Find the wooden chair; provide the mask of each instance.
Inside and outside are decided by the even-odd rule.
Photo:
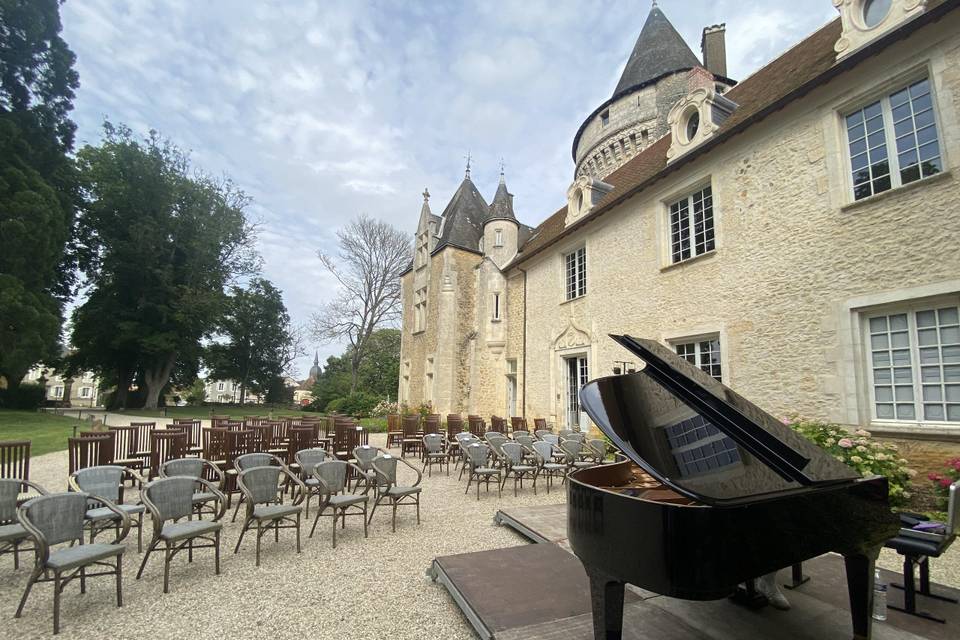
[[[155,430],[151,432],[151,442],[149,472],[149,479],[151,480],[158,475],[160,466],[168,460],[182,458],[185,454],[187,446],[187,435],[179,430]]]
[[[220,427],[224,422],[228,422],[231,420],[230,416],[220,415],[222,416],[211,415],[211,427]]]
[[[253,433],[251,445],[251,452],[269,452],[273,444],[273,426],[269,423],[262,423],[249,428]]]
[[[99,465],[110,465],[114,464],[116,441],[116,432],[109,431],[82,431],[77,434],[78,437],[97,437],[104,436],[110,439],[108,446],[100,448],[100,457]]]
[[[448,453],[452,459],[459,459],[462,453],[461,449],[458,445],[456,438],[457,435],[463,432],[463,418],[458,414],[448,414],[446,425],[446,435],[448,447]]]
[[[480,416],[470,415],[468,418],[468,429],[470,433],[478,438],[482,438],[484,433],[487,431],[484,420]]]
[[[219,427],[211,427],[203,430],[203,458],[215,464],[222,469],[226,462],[226,436],[227,430]]]
[[[137,443],[134,455],[143,459],[144,466],[149,465],[150,445],[150,432],[157,427],[156,422],[131,422],[130,426],[137,428]]]
[[[234,463],[237,458],[250,452],[253,435],[252,430],[234,429],[228,428],[225,433],[224,446],[225,454],[223,468],[225,476],[224,483],[224,492],[227,496],[227,508],[231,506],[232,502],[231,495],[238,490],[236,482],[237,474]]]
[[[422,445],[422,436],[418,435],[420,431],[420,415],[408,415],[402,417],[402,431],[403,435],[401,443],[401,457],[404,457],[409,450],[416,454],[420,452]]]
[[[26,440],[22,441],[0,441],[0,478],[14,479],[26,481],[29,481],[30,454],[31,441]]]
[[[401,426],[401,418],[399,414],[387,414],[387,448],[402,446],[403,432]]]
[[[286,464],[295,470],[299,470],[299,466],[296,460],[296,453],[302,450],[315,448],[314,433],[311,427],[291,427],[288,432],[289,435],[287,443],[286,458]]]
[[[103,435],[91,437],[68,438],[68,473],[72,475],[78,470],[99,465],[103,455],[100,450],[110,446],[110,437]]]
[[[200,420],[188,419],[174,419],[173,424],[179,426],[187,426],[188,435],[187,453],[194,455],[198,455],[203,452],[202,445],[202,423]]]
[[[143,459],[135,455],[137,442],[138,431],[138,427],[132,426],[116,426],[107,428],[114,433],[114,443],[113,464],[137,470],[142,470],[144,466]]]
[[[495,415],[491,417],[490,431],[500,433],[507,433],[506,424],[506,420],[503,418]]]
[[[526,419],[524,417],[514,416],[510,418],[511,426],[511,431],[528,431]]]
[[[545,418],[534,418],[534,425],[535,431],[545,431],[552,432],[552,431]]]

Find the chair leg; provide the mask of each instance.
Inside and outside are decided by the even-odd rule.
[[[234,513],[231,519],[231,522],[235,522],[241,505],[243,501],[243,495],[241,494],[237,501],[237,503],[235,508]],[[229,502],[228,507],[229,509]],[[228,499],[229,501],[229,496]]]
[[[20,602],[15,614],[15,618],[20,618],[24,607],[33,585],[43,572],[43,570],[39,567],[35,567],[29,578]]]
[[[257,523],[257,533],[256,556],[256,566],[259,567],[260,565],[261,540],[262,536],[262,524],[259,520]]]
[[[333,526],[332,527],[332,546],[334,550],[336,548],[337,540],[337,509],[338,508],[334,507],[332,517]]]
[[[416,496],[416,505],[417,523],[419,526],[420,522],[420,496],[418,493]]]
[[[469,491],[469,490],[472,480],[472,474],[468,476],[468,483],[465,490],[465,496]],[[462,476],[462,472],[461,470],[461,474]]]
[[[20,542],[18,541],[13,543],[14,567],[15,571],[19,569],[19,546]]]
[[[80,567],[80,590],[81,594],[86,594],[86,576],[85,567]]]
[[[147,550],[142,559],[136,578],[138,580],[140,579],[144,570],[146,564],[150,555],[154,550],[159,541],[159,538],[152,541],[148,547]]]
[[[382,499],[382,493],[376,497],[376,498],[373,506],[370,511],[369,517],[368,518],[368,522],[372,522],[372,518],[374,514],[377,507]]]
[[[220,531],[215,531],[215,574],[218,575],[220,574],[220,543],[221,535]]]
[[[396,523],[397,503],[397,499],[392,499],[392,532],[396,532]]]
[[[122,555],[117,555],[116,578],[116,591],[117,607],[119,608],[123,606],[122,599]]]
[[[367,538],[368,536],[368,530],[367,513],[368,503],[364,501],[363,506],[364,532],[364,537]]]
[[[301,553],[301,539],[300,535],[301,519],[301,514],[297,512],[296,519],[296,542],[297,554]]]
[[[171,558],[171,546],[169,542],[167,542],[164,552],[164,580],[163,593],[169,593],[169,573]]]
[[[143,520],[144,513],[142,512],[138,514],[138,522],[137,526],[138,530],[138,553],[143,553],[142,544]]]
[[[236,544],[234,554],[239,552],[240,545],[245,534],[248,529],[250,522],[249,520],[245,520],[244,524],[239,537]]]
[[[59,634],[60,600],[61,602],[61,576],[59,572],[54,572],[54,599],[53,606],[54,610],[53,615],[54,635]]]

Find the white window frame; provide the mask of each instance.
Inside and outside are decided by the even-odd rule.
[[[53,387],[53,397],[56,398],[63,398],[64,392],[64,387],[59,385]]]
[[[497,228],[499,229],[495,229],[494,247],[503,247],[503,233],[502,229]]]
[[[926,66],[921,69],[899,78],[894,82],[886,83],[883,88],[858,99],[838,110],[845,172],[846,198],[849,203],[859,202],[884,193],[894,191],[908,185],[922,182],[927,179],[949,171],[943,137],[943,126],[938,110],[937,93],[933,75]],[[924,80],[928,80],[934,131],[939,151],[940,169],[937,173],[919,177],[907,183],[902,182],[890,97],[904,89]],[[871,180],[871,194],[860,198],[856,197],[853,176],[853,158],[851,154],[850,139],[846,121],[847,117],[880,101],[890,182],[890,187],[874,194]],[[912,133],[916,134],[916,126]]]
[[[492,321],[501,321],[501,295],[498,291],[493,294],[492,315]]]
[[[219,381],[221,382],[218,382],[218,391],[224,391],[225,387],[225,383],[223,381]]]
[[[81,387],[79,397],[84,399],[92,397],[91,396],[91,388],[89,387]]]
[[[685,351],[689,348],[693,349],[692,354],[695,360],[692,364],[706,373],[721,383],[725,381],[726,369],[724,359],[724,345],[720,333],[711,333],[683,337],[671,338],[669,343],[674,352],[689,362],[685,354],[681,354],[681,347]],[[714,353],[712,349],[704,349],[704,344],[716,342],[716,351],[717,359],[716,364],[710,363],[704,363],[704,357]],[[719,377],[715,376],[712,370],[706,370],[704,366],[719,367]]]
[[[960,309],[960,296],[953,295],[934,299],[917,300],[871,309],[860,314],[860,333],[862,349],[862,365],[867,388],[866,393],[871,423],[895,426],[911,426],[925,428],[953,428],[960,427],[960,421],[947,419],[946,411],[943,420],[929,419],[925,418],[923,389],[924,383],[922,370],[925,365],[920,358],[917,319],[917,312],[943,309],[952,307]],[[887,385],[884,380],[879,386],[889,386],[894,389],[894,418],[878,417],[876,391],[878,385],[876,377],[875,367],[873,361],[872,335],[870,321],[875,318],[905,315],[907,316],[911,376],[912,402],[914,409],[914,419],[896,418],[896,385],[894,379]],[[946,405],[946,382],[942,374],[944,366],[960,363],[943,362],[942,353],[939,365],[941,369],[940,385],[943,395],[940,404]],[[937,346],[942,347],[938,337]],[[891,362],[890,369],[895,369]],[[928,362],[927,367],[934,366]],[[947,343],[951,346],[956,343]]]
[[[581,245],[575,249],[563,254],[562,264],[563,268],[563,274],[564,298],[566,302],[584,297],[588,293],[587,282],[587,258],[585,245]],[[571,258],[573,262],[571,271]]]
[[[414,314],[414,322],[413,333],[419,333],[425,331],[426,327],[427,288],[428,287],[421,287],[415,291]]]
[[[687,191],[681,197],[672,197],[665,202],[665,224],[666,265],[680,264],[715,252],[718,244],[718,222],[716,196],[712,188],[712,182],[708,182]],[[687,218],[685,226],[678,220],[678,230],[682,227],[686,228],[689,256],[683,257],[682,239],[678,251],[680,256],[675,255],[674,242],[674,207],[677,207],[677,214],[681,213],[681,207],[685,207]],[[704,214],[703,248],[698,250],[697,234],[696,207],[699,202],[703,212],[709,206],[709,225],[707,225],[708,217]],[[709,199],[708,205],[702,205]]]

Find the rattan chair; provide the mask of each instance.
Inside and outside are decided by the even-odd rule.
[[[603,464],[609,451],[609,445],[606,440],[599,438],[592,438],[585,441],[586,448],[590,450],[593,455],[594,460],[596,464]]]
[[[142,503],[128,504],[123,503],[124,480],[132,480],[137,486],[142,485],[142,478],[131,469],[114,465],[104,465],[77,470],[69,476],[68,483],[71,490],[87,494],[92,498],[102,500],[105,505],[89,508],[85,515],[86,526],[89,531],[89,542],[92,544],[98,534],[107,529],[116,528],[119,524],[115,511],[119,510],[126,514],[131,520],[130,526],[136,527],[138,532],[138,552],[142,552],[142,533],[145,508]],[[137,520],[132,520],[135,515]]]
[[[257,531],[256,556],[256,566],[260,567],[261,545],[261,537],[273,527],[275,534],[275,543],[279,538],[279,529],[284,528],[294,528],[296,532],[296,543],[297,553],[301,553],[300,534],[301,514],[302,508],[300,504],[304,499],[306,488],[302,481],[285,466],[265,466],[246,469],[238,474],[237,483],[244,497],[246,505],[246,516],[234,553],[238,553],[244,536],[248,529],[255,524]],[[281,485],[288,482],[295,483],[294,494],[291,504],[283,504]]]
[[[458,476],[458,481],[462,479],[463,472],[467,468],[465,448],[466,446],[475,442],[482,442],[479,438],[471,433],[467,432],[464,432],[456,436],[456,446],[459,450],[459,454],[457,464],[460,465],[460,472]],[[463,464],[459,463],[463,460]]]
[[[212,462],[203,458],[195,458],[191,457],[169,460],[162,463],[159,469],[159,477],[163,478],[174,477],[187,477],[210,482],[221,492],[223,491],[224,475],[218,466]],[[218,497],[216,493],[207,491],[204,484],[196,483],[193,499],[195,511],[198,515],[208,511],[213,514],[219,509],[219,505],[209,506],[209,502],[217,503]]]
[[[220,537],[222,525],[219,521],[226,511],[226,497],[214,484],[205,480],[183,476],[157,479],[146,485],[141,493],[141,498],[150,512],[153,525],[153,535],[135,578],[140,579],[150,554],[162,543],[164,554],[164,579],[163,592],[168,594],[170,564],[175,555],[184,549],[188,549],[188,562],[192,562],[194,549],[211,548],[215,549],[215,574],[220,574]],[[214,494],[217,505],[212,520],[193,519],[197,484],[202,486],[205,493]],[[194,542],[199,539],[207,543],[198,545]]]
[[[556,461],[557,448],[554,444],[544,441],[538,441],[533,443],[533,450],[536,455],[537,464],[539,467],[538,476],[546,476],[546,482],[549,495],[554,477],[561,477],[561,483],[565,482],[567,470],[567,464]]]
[[[68,583],[79,576],[81,593],[86,593],[86,578],[110,575],[116,576],[116,599],[118,607],[122,606],[122,556],[126,548],[119,543],[126,537],[130,526],[129,516],[111,502],[79,492],[67,492],[36,497],[23,504],[18,511],[18,519],[36,543],[35,566],[28,580],[15,617],[20,618],[33,585],[39,582],[53,582],[54,589],[53,606],[53,632],[58,635],[60,628],[60,604],[62,591]],[[110,543],[83,544],[85,515],[92,506],[106,508],[114,513],[119,522],[116,538]],[[86,567],[101,566],[110,570],[87,574]],[[72,543],[69,547],[51,548],[64,543]]]
[[[524,479],[532,480],[535,496],[537,493],[536,482],[539,465],[531,464],[525,459],[529,450],[517,442],[504,442],[497,452],[501,460],[501,465],[504,471],[501,482],[501,489],[511,475],[514,481],[514,496],[517,497],[518,483],[520,488]]]
[[[560,446],[561,451],[565,454],[565,461],[568,471],[596,466],[596,462],[592,459],[585,459],[585,455],[589,458],[590,450],[581,442],[575,439],[567,439],[561,441]]]
[[[489,431],[484,434],[484,439],[491,447],[495,456],[494,461],[496,466],[501,466],[503,459],[502,446],[510,440],[504,433],[493,431]]]
[[[358,489],[361,478],[367,483],[374,488],[375,496],[381,488],[377,480],[376,472],[373,470],[372,463],[375,458],[382,454],[388,454],[386,450],[368,445],[361,445],[353,449],[353,461],[359,469],[363,472],[363,476],[358,476],[354,474],[356,478],[356,483],[354,486],[354,490]]]
[[[449,462],[450,456],[447,444],[444,436],[438,433],[431,433],[424,436],[422,439],[424,450],[422,471],[427,471],[428,476],[432,477],[432,466],[439,464],[441,470],[446,464],[446,472],[449,476]]]
[[[359,516],[363,517],[364,537],[368,537],[367,508],[368,510],[370,484],[366,483],[362,493],[346,493],[348,475],[352,467],[358,474],[364,475],[362,470],[352,463],[340,460],[328,460],[315,465],[312,471],[312,479],[316,481],[321,496],[317,514],[308,537],[312,537],[319,521],[329,506],[331,510],[332,521],[332,545],[335,550],[337,543],[337,518],[339,517],[344,528],[347,516]]]
[[[23,489],[32,490],[41,495],[47,495],[46,491],[38,485],[27,480],[8,478],[0,478],[0,555],[9,554],[14,555],[14,570],[19,569],[19,554],[21,550],[27,551],[36,547],[21,549],[20,545],[29,540],[30,536],[26,529],[19,522],[17,518],[17,510],[20,494]]]
[[[407,461],[388,454],[377,457],[371,464],[377,476],[377,483],[380,487],[373,507],[370,512],[369,520],[371,522],[377,506],[385,499],[389,501],[392,508],[392,532],[396,531],[396,515],[398,506],[415,506],[418,526],[420,522],[420,500],[422,473]],[[417,480],[413,485],[402,486],[398,484],[397,473],[398,460],[418,475]]]
[[[325,449],[318,447],[304,449],[295,453],[295,460],[298,466],[298,472],[306,488],[305,511],[305,516],[309,519],[310,502],[313,496],[318,496],[318,499],[322,494],[322,486],[313,476],[313,470],[317,465],[330,459],[331,455]]]
[[[468,470],[468,483],[464,494],[469,492],[470,485],[476,480],[477,492],[477,500],[479,500],[479,489],[481,481],[485,484],[487,492],[489,492],[489,481],[494,480],[498,489],[498,495],[502,496],[502,487],[501,483],[502,469],[491,464],[491,459],[494,455],[492,448],[487,444],[479,441],[464,445],[465,457],[465,466]]]
[[[234,472],[239,475],[245,470],[258,467],[275,466],[284,466],[282,460],[273,454],[262,452],[256,452],[254,453],[247,453],[239,456],[233,460]],[[244,496],[242,492],[238,499],[231,522],[235,522],[241,505],[244,500]]]

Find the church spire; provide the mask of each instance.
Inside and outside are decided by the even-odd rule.
[[[465,180],[471,180],[471,163],[472,157],[470,152],[468,150],[468,154],[466,156],[466,161]]]

